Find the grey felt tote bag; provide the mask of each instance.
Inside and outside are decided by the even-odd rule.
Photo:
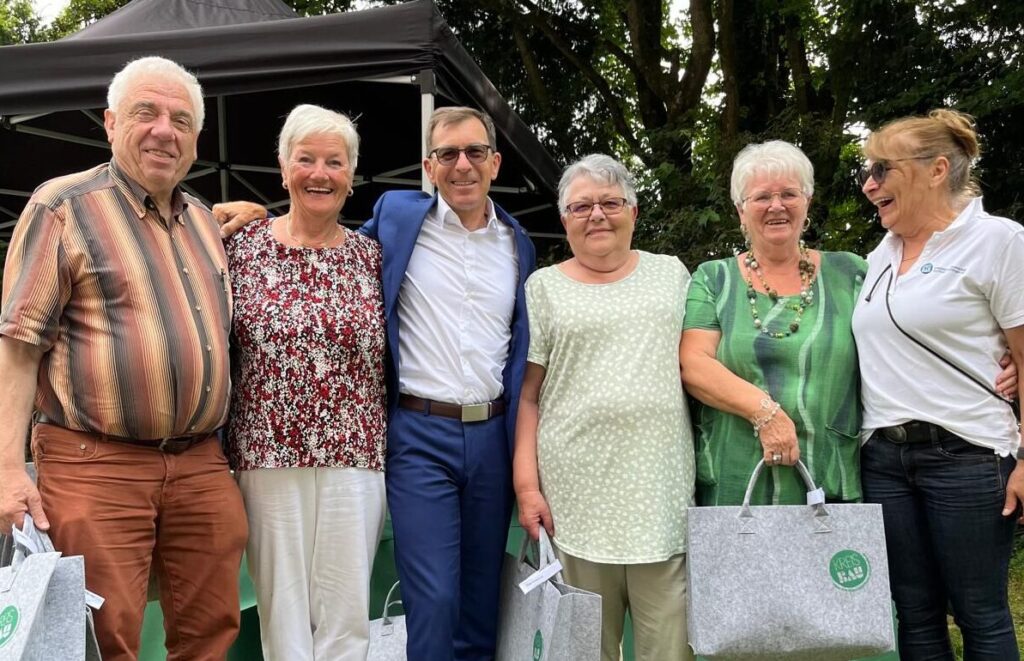
[[[690,507],[688,513],[689,637],[695,653],[716,661],[842,661],[884,653],[894,648],[889,581],[881,505],[871,504],[827,504],[802,462],[792,468],[781,466],[775,470],[798,470],[808,488],[808,505],[750,506],[751,493],[764,465],[762,460],[752,472],[742,506]]]
[[[568,585],[563,582],[558,562],[545,531],[541,527],[536,568],[527,562],[528,535],[524,539],[517,556],[506,553],[502,570],[497,652],[496,661],[599,661],[601,640],[601,596]]]
[[[0,544],[8,550],[9,563],[0,569],[0,661],[33,661],[98,661],[100,657],[86,596],[84,560],[82,556],[65,557],[54,548],[47,534],[35,529],[30,516],[26,515],[23,530],[16,530]],[[103,601],[90,594],[90,600]]]
[[[369,624],[369,645],[367,657],[367,661],[406,661],[406,653],[407,633],[404,615],[393,615],[389,612],[395,606],[401,606],[402,602],[393,596],[400,585],[396,581],[389,591],[386,597],[381,619],[371,620]]]

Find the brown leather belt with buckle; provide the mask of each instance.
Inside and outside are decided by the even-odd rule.
[[[457,419],[464,423],[473,422],[482,422],[505,412],[505,404],[502,399],[476,404],[461,405],[425,399],[409,395],[403,394],[399,396],[399,406],[406,409],[439,416]]]
[[[903,444],[930,442],[944,431],[942,427],[923,421],[912,421],[899,425],[881,428],[877,430],[881,435],[892,443]]]
[[[89,432],[68,429],[70,431],[97,436],[102,440],[154,449],[169,454],[180,454],[210,437],[213,433],[207,433],[155,439],[134,439],[95,432]],[[44,414],[37,412],[35,418],[36,424],[46,424],[69,429],[54,421]]]

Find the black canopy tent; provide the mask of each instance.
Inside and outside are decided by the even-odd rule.
[[[275,154],[277,133],[286,114],[296,103],[316,103],[345,112],[356,120],[362,141],[354,197],[345,205],[344,217],[357,225],[370,216],[373,203],[382,192],[393,187],[430,187],[421,177],[423,124],[435,106],[462,104],[486,110],[495,120],[503,163],[491,195],[518,218],[535,238],[557,238],[563,235],[554,204],[559,167],[458,42],[431,0],[417,0],[401,5],[326,16],[291,19],[295,12],[277,0],[137,0],[61,42],[0,47],[0,239],[9,239],[16,218],[34,187],[48,178],[90,167],[110,157],[102,122],[106,88],[113,73],[131,59],[150,54],[164,55],[197,73],[206,95],[206,123],[199,141],[199,158],[183,185],[206,202],[253,198],[275,209],[286,204]]]

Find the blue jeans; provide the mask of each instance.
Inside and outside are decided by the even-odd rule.
[[[865,500],[883,506],[891,588],[897,611],[899,650],[901,661],[953,660],[947,625],[947,609],[950,605],[963,636],[965,661],[1014,661],[1020,658],[1007,599],[1008,569],[1017,517],[1001,516],[1007,480],[1016,463],[1012,457],[999,457],[992,450],[976,446],[941,428],[934,428],[929,442],[895,443],[876,432],[863,447],[861,461]]]

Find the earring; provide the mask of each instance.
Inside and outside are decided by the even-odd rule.
[[[749,250],[751,246],[749,232],[745,224],[746,223],[741,223],[740,228],[741,233],[743,237],[745,247]]]
[[[288,185],[286,181],[282,181],[282,187],[284,190],[288,190]]]
[[[347,195],[347,197],[352,197],[354,194],[354,189],[350,187],[348,190]]]

